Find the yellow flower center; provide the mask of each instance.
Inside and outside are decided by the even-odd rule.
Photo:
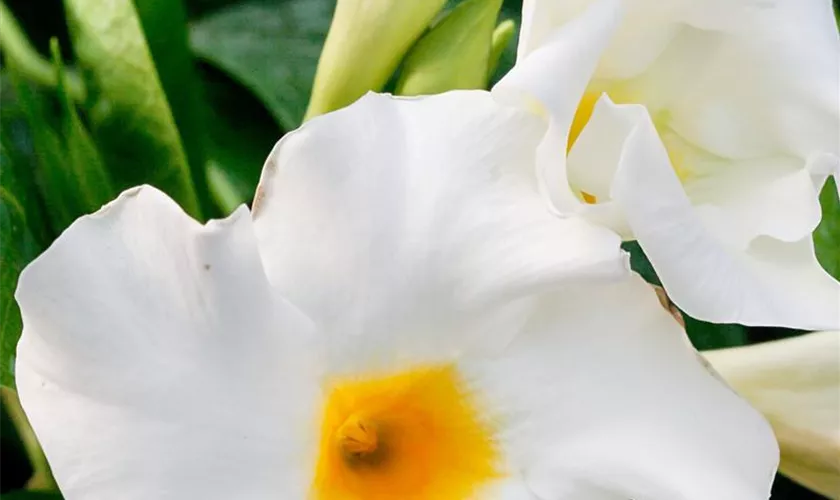
[[[567,154],[572,148],[574,144],[591,118],[596,104],[602,93],[598,92],[586,92],[578,105],[570,130],[567,143]],[[665,143],[672,167],[682,182],[691,174],[685,165],[687,155],[671,144]],[[659,132],[667,125],[668,119],[667,113],[661,113],[653,117],[653,122]],[[633,98],[610,92],[610,98],[617,104],[625,104],[634,102]],[[599,202],[594,195],[580,190],[579,195],[583,201],[589,204],[593,204]]]
[[[470,498],[488,481],[500,476],[498,451],[489,425],[480,419],[474,401],[453,366],[447,365],[416,368],[393,375],[356,380],[340,380],[330,385],[324,409],[318,460],[311,494],[315,500],[464,500]]]

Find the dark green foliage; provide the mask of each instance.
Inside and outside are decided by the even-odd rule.
[[[191,27],[190,38],[193,49],[198,56],[225,71],[256,95],[270,111],[282,130],[290,130],[300,125],[307,105],[318,59],[330,22],[336,0],[286,0],[282,2],[259,0],[250,0],[231,5],[196,22]]]

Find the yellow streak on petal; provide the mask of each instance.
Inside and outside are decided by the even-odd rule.
[[[582,131],[591,118],[595,105],[602,94],[595,92],[586,92],[580,102],[576,111],[570,130],[567,143],[567,153],[569,152]]]
[[[590,120],[596,104],[602,93],[589,91],[584,94],[577,108],[570,130],[567,145],[567,154]],[[690,163],[687,153],[672,143],[666,142],[666,147],[672,167],[680,180],[684,181],[691,176],[691,171],[686,165]],[[609,92],[610,99],[617,104],[625,104],[632,103],[637,101],[632,94],[623,89],[619,88]],[[661,111],[652,117],[655,126],[660,133],[667,125],[671,118],[667,111]],[[582,191],[582,198],[587,203],[596,203],[595,197]]]

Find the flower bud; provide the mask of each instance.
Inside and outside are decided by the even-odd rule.
[[[799,337],[762,344],[703,353],[716,371],[740,394],[765,416],[771,424],[779,442],[781,451],[780,471],[788,477],[821,494],[834,498],[840,498],[840,330],[807,334]]]
[[[380,90],[388,80],[408,50],[444,5],[445,0],[338,0],[328,35],[318,63],[312,94],[306,114],[306,119],[346,106],[371,90]]]
[[[466,0],[451,11],[424,36],[420,39],[407,56],[396,89],[396,94],[407,95],[433,94],[455,89],[477,89],[486,87],[493,35],[499,11],[502,4],[502,0]]]

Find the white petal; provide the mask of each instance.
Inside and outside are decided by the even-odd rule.
[[[620,108],[614,104],[607,94],[603,94],[597,101],[590,119],[579,135],[568,155],[568,177],[573,189],[585,191],[600,201],[609,200],[613,178],[622,155],[625,139],[636,126],[640,118],[636,115],[646,112],[641,107],[628,107]]]
[[[734,158],[786,154],[805,159],[815,150],[837,154],[840,149],[840,65],[840,43],[830,1],[824,0],[782,1],[752,4],[740,22],[717,35],[718,43],[707,43],[703,64],[695,64],[689,82],[680,92],[680,98],[671,105],[671,122],[674,129],[689,141],[718,155]]]
[[[483,489],[476,496],[476,500],[539,500],[528,487],[523,479],[514,477],[501,480],[495,482]]]
[[[759,235],[766,235],[788,242],[797,241],[810,235],[819,223],[821,212],[814,174],[802,167],[802,160],[790,157],[769,157],[747,160],[733,160],[717,157],[686,144],[672,133],[660,131],[672,157],[678,157],[689,172],[683,182],[684,187],[694,206],[709,205],[726,216],[718,220],[706,221],[723,224],[716,232],[729,234],[731,238],[730,244],[744,249],[752,239]]]
[[[667,2],[643,1],[633,1],[613,2],[614,8],[619,7],[624,11],[622,22],[608,45],[608,49],[599,62],[599,75],[610,77],[621,77],[625,78],[638,74],[650,65],[662,51],[678,28],[675,19],[684,2],[672,1]],[[522,23],[517,54],[521,58],[550,43],[551,37],[556,30],[581,15],[590,5],[599,3],[599,0],[568,0],[564,1],[544,0],[524,0],[523,5]],[[646,36],[638,36],[639,32],[643,32]]]
[[[275,297],[263,273],[248,211],[243,206],[229,218],[202,226],[188,217],[171,199],[150,187],[132,189],[97,213],[77,220],[55,243],[22,272],[16,296],[22,311],[24,331],[18,347],[17,382],[22,404],[44,449],[63,494],[73,499],[303,498],[308,487],[308,467],[302,436],[308,430],[315,378],[307,371],[313,364],[306,346],[312,324],[291,306]]]
[[[607,94],[603,94],[597,101],[590,119],[578,137],[569,153],[567,162],[569,183],[573,190],[586,193],[595,197],[597,203],[581,205],[577,211],[594,223],[608,227],[626,239],[633,239],[632,232],[627,223],[621,207],[611,199],[611,190],[616,170],[623,155],[627,139],[638,126],[639,121],[647,118],[647,112],[642,106],[616,106]]]
[[[751,241],[747,248],[738,247],[740,227],[729,220],[731,215],[714,206],[692,207],[673,170],[663,146],[648,117],[628,137],[612,190],[612,197],[623,209],[632,230],[673,301],[691,316],[719,323],[738,323],[750,325],[773,325],[807,329],[836,328],[840,319],[840,286],[817,263],[809,235],[800,241],[787,243],[762,236]]]
[[[547,116],[550,126],[545,138],[538,151],[537,162],[537,176],[544,184],[543,188],[551,199],[556,209],[562,213],[575,212],[581,204],[570,190],[566,177],[565,153],[569,132],[575,112],[598,62],[600,54],[609,41],[621,16],[621,3],[616,0],[602,0],[595,3],[581,15],[547,35],[541,46],[518,60],[516,65],[493,89],[494,96],[502,102],[523,107]]]
[[[759,415],[705,369],[674,319],[661,307],[653,290],[636,275],[615,284],[586,286],[544,297],[529,323],[503,355],[495,359],[460,365],[498,421],[504,424],[500,440],[510,461],[521,471],[537,496],[546,499],[564,498],[726,500],[766,500],[778,460],[778,448],[768,424]]]
[[[267,162],[257,196],[255,223],[265,267],[273,284],[318,322],[332,336],[334,349],[340,350],[359,334],[388,339],[392,332],[409,326],[430,336],[436,335],[435,325],[446,322],[447,318],[491,303],[582,280],[612,276],[627,272],[616,235],[578,220],[553,217],[539,193],[533,173],[534,148],[546,129],[542,121],[522,111],[498,105],[487,92],[463,91],[416,99],[402,99],[370,94],[348,108],[314,119],[278,143]],[[458,340],[439,333],[434,337],[445,345]]]
[[[835,181],[835,186],[838,198],[840,198],[840,156],[834,155],[827,153],[817,152],[809,156],[807,163],[807,168],[812,177],[814,184],[815,191],[820,193],[829,176],[833,176]]]

